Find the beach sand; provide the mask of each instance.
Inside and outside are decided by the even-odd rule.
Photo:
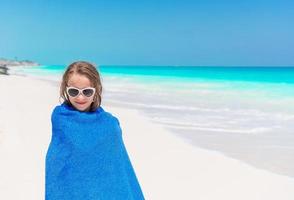
[[[228,200],[294,200],[294,179],[289,177],[275,174],[267,171],[254,168],[240,161],[226,157],[219,152],[200,149],[186,142],[181,138],[169,132],[159,125],[151,123],[140,111],[109,105],[106,98],[104,109],[119,118],[125,143],[146,199],[156,200],[171,199],[186,199],[209,200],[221,199]],[[58,85],[45,81],[38,80],[27,77],[13,76],[0,76],[0,89],[1,93],[0,104],[0,155],[1,159],[0,172],[0,199],[20,200],[18,199],[37,200],[44,199],[45,177],[45,156],[51,137],[51,126],[50,122],[51,112],[55,105],[59,104]]]

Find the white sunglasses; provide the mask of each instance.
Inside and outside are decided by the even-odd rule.
[[[77,97],[81,94],[86,97],[92,97],[95,93],[95,88],[91,87],[89,87],[81,89],[74,87],[66,87],[66,91],[69,96],[72,97]]]

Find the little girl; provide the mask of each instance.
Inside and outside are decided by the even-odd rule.
[[[111,114],[105,111],[101,106],[101,99],[102,87],[99,73],[93,65],[87,62],[75,62],[69,65],[63,76],[60,91],[60,95],[64,102],[54,108],[51,118],[52,126],[52,136],[46,157],[46,187],[45,195],[47,200],[139,200],[144,199],[141,189],[130,161],[122,139],[122,133],[118,119]]]

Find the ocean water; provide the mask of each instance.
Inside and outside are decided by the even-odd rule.
[[[294,67],[195,67],[173,66],[100,66],[99,71],[101,72],[103,87],[103,105],[114,105],[138,109],[154,122],[159,123],[187,142],[199,147],[221,152],[227,156],[243,161],[258,168],[289,176],[294,177],[294,95]],[[30,75],[59,82],[66,66],[41,66],[39,67],[28,67],[15,69],[14,73]]]

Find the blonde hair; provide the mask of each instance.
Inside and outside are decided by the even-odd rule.
[[[101,104],[102,98],[101,100],[102,90],[102,86],[99,72],[97,71],[96,67],[92,64],[88,62],[82,61],[77,61],[69,65],[63,75],[62,80],[60,87],[60,96],[66,104],[71,105],[68,95],[66,92],[66,89],[69,79],[73,74],[77,74],[86,76],[90,81],[92,85],[96,90],[93,100],[92,104],[90,106],[90,111],[95,111]]]

